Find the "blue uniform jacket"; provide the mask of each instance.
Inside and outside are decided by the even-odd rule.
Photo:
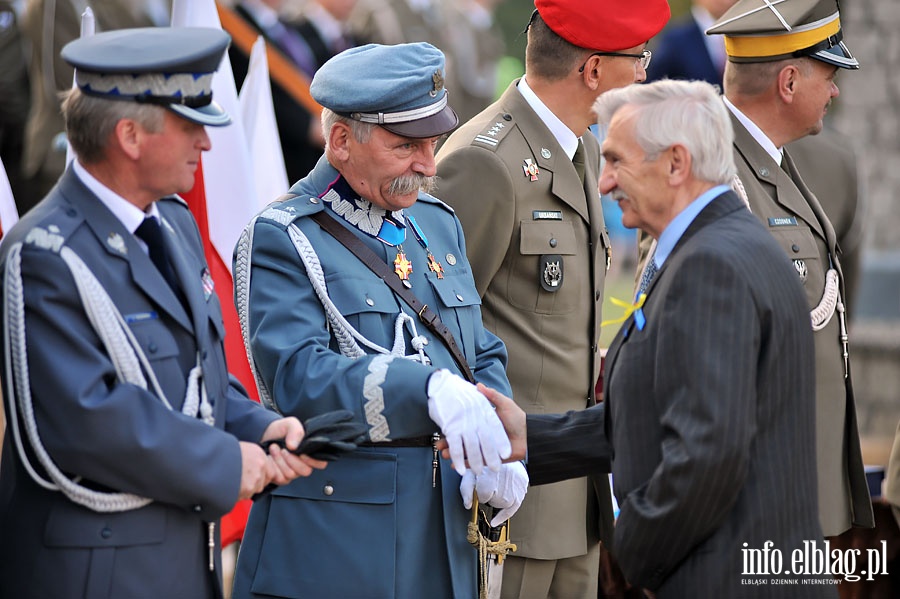
[[[30,384],[39,432],[46,449],[60,469],[93,489],[133,493],[155,500],[144,508],[118,513],[97,513],[70,501],[63,493],[41,488],[29,477],[7,431],[0,475],[0,531],[7,542],[0,544],[0,596],[22,598],[73,597],[186,598],[221,596],[220,566],[209,572],[206,522],[218,520],[237,501],[241,476],[241,457],[238,439],[257,442],[276,415],[248,399],[237,381],[228,375],[224,355],[221,309],[216,294],[205,295],[202,277],[207,268],[196,224],[184,202],[174,197],[158,201],[163,233],[190,310],[185,310],[135,238],[69,168],[55,188],[5,236],[0,254],[5,269],[7,254],[16,243],[24,241],[21,257]],[[116,380],[116,370],[88,319],[71,273],[52,242],[61,242],[76,252],[99,280],[131,328],[175,411],[170,411],[152,392]],[[215,425],[181,414],[188,372],[200,354],[207,390],[214,409]],[[13,409],[6,372],[2,373],[7,414]]]
[[[368,425],[370,439],[377,441],[406,439],[433,434],[438,429],[428,416],[426,387],[428,376],[439,367],[459,372],[448,350],[390,289],[347,249],[306,216],[325,209],[321,197],[338,178],[338,172],[323,158],[312,172],[290,189],[299,197],[270,207],[254,223],[249,310],[249,332],[254,359],[279,411],[303,419],[328,410],[347,409]],[[325,598],[454,597],[468,599],[476,596],[476,550],[465,540],[469,512],[465,510],[458,490],[461,477],[440,459],[433,487],[433,453],[430,447],[365,447],[305,479],[298,479],[253,505],[241,550],[233,595],[237,598],[265,596]],[[438,314],[455,336],[477,380],[508,393],[510,388],[505,372],[506,352],[502,341],[482,327],[479,298],[467,259],[461,226],[448,205],[422,193],[415,204],[403,212],[413,217],[426,237],[429,249],[445,269],[442,280],[427,268],[427,252],[409,227],[402,248],[412,265],[412,291]],[[300,228],[317,252],[331,299],[354,328],[381,347],[393,346],[395,320],[401,310],[414,316],[418,333],[429,339],[425,349],[432,365],[368,351],[356,360],[341,355],[305,269],[286,230],[291,222]],[[331,211],[333,216],[390,264],[399,250],[365,234]],[[404,332],[407,355],[412,353],[409,327]]]

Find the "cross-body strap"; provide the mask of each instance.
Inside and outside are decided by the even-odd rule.
[[[420,319],[447,347],[466,379],[474,384],[475,380],[467,361],[460,350],[452,333],[434,311],[416,297],[410,290],[403,286],[399,279],[386,263],[359,239],[326,212],[322,211],[309,216],[314,220],[327,232],[354,254],[358,259],[377,275],[402,299],[413,309]]]

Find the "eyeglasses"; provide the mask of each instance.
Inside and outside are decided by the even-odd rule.
[[[594,52],[588,56],[588,59],[593,56],[600,56],[623,57],[639,59],[642,69],[647,70],[651,62],[652,54],[650,50],[645,49],[640,54],[615,52]],[[583,63],[578,72],[580,73],[584,71],[587,60]]]

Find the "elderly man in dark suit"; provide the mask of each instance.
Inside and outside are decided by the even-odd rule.
[[[600,122],[610,126],[602,148],[605,161],[599,188],[620,203],[625,226],[641,228],[658,241],[654,262],[656,270],[610,347],[606,363],[604,403],[587,410],[555,415],[525,415],[509,400],[483,387],[507,426],[516,457],[524,457],[527,440],[527,466],[533,485],[603,470],[611,458],[614,488],[621,510],[616,524],[614,551],[628,580],[661,598],[712,597],[832,597],[834,587],[805,585],[801,574],[762,576],[746,559],[769,542],[785,556],[822,537],[816,511],[815,470],[813,346],[802,289],[791,266],[776,243],[727,185],[735,173],[729,116],[714,88],[705,82],[666,81],[609,92],[596,102]],[[797,579],[788,588],[774,583]]]
[[[203,125],[226,126],[231,119],[212,99],[210,82],[230,40],[221,30],[197,28],[148,28],[113,31],[79,39],[63,47],[62,56],[76,68],[76,86],[62,103],[69,139],[78,156],[48,196],[7,233],[2,245],[4,358],[3,387],[10,423],[0,473],[0,596],[22,598],[210,598],[223,596],[216,521],[240,498],[249,498],[271,482],[283,484],[325,465],[272,447],[268,456],[258,442],[283,438],[287,447],[297,449],[304,429],[296,418],[283,418],[253,402],[226,369],[221,308],[213,287],[196,223],[183,200],[173,194],[191,189],[201,153],[211,146]]]

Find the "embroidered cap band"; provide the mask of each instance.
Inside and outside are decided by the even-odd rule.
[[[73,40],[62,49],[61,56],[76,69],[75,80],[78,87],[83,93],[112,100],[143,102],[162,105],[184,118],[203,125],[222,126],[230,123],[230,117],[212,98],[212,79],[230,42],[230,37],[222,30],[210,28],[179,28],[155,27],[115,30]]]

